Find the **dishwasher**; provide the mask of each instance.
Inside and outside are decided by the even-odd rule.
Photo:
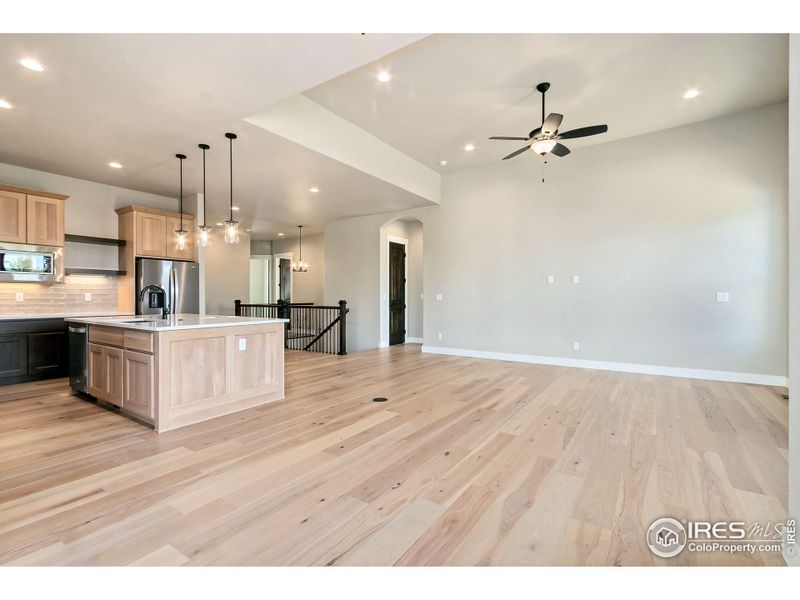
[[[68,366],[69,384],[71,388],[79,392],[88,393],[88,326],[76,323],[70,323],[68,326]]]

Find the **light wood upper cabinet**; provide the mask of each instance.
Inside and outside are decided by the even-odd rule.
[[[125,410],[147,419],[154,419],[154,393],[153,356],[148,354],[125,350],[123,357],[123,387],[124,391],[122,405]]]
[[[64,202],[69,196],[42,191],[0,184],[0,242],[6,242],[37,245],[64,246]]]
[[[59,246],[64,246],[64,202],[60,200],[32,195],[27,195],[27,243],[40,245]]]
[[[180,260],[192,261],[196,261],[195,225],[195,221],[193,217],[183,216],[183,229],[187,231],[185,248],[181,251],[178,247],[178,236],[176,232],[181,227],[181,221],[179,216],[171,217],[167,217],[167,246],[166,251],[167,257]]]
[[[197,257],[195,234],[195,216],[183,214],[183,229],[187,232],[185,249],[178,249],[178,236],[176,232],[181,226],[180,214],[136,205],[115,210],[119,216],[119,237],[126,241],[131,251],[127,249],[121,252],[120,264],[132,270],[136,256],[194,261]]]
[[[0,241],[4,242],[21,243],[25,243],[27,234],[26,223],[27,206],[25,194],[21,193],[0,190]]]
[[[148,256],[162,258],[166,257],[166,243],[167,219],[164,215],[141,212],[135,212],[135,252],[137,256]]]

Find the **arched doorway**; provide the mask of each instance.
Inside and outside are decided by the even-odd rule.
[[[399,217],[386,222],[380,229],[380,322],[379,343],[380,347],[405,343],[422,343],[423,333],[423,222],[415,217]]]

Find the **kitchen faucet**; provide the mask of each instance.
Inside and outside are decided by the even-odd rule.
[[[152,291],[161,294],[162,300],[162,319],[167,319],[170,313],[170,307],[167,301],[167,294],[162,286],[154,284],[150,284],[146,286],[139,292],[138,299],[141,303],[143,301],[146,293]]]

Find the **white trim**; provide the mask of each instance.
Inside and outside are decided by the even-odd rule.
[[[721,381],[786,387],[788,381],[786,376],[674,367],[665,366],[565,358],[463,349],[423,345],[422,352],[428,353],[508,361],[613,371]]]
[[[408,253],[409,239],[403,238],[387,234],[386,244],[387,256],[386,264],[387,266],[387,300],[385,301],[387,318],[386,323],[386,345],[389,346],[389,338],[390,318],[388,306],[388,300],[391,272],[389,244],[393,242],[404,246],[404,307],[404,326],[406,333],[409,325],[408,312]],[[404,343],[408,340],[404,332]],[[379,338],[383,341],[383,333]]]
[[[423,342],[423,338],[411,337],[407,337],[405,341],[405,343],[409,343],[422,344]]]
[[[386,340],[380,340],[378,344],[378,348],[385,348],[389,347],[389,342]]]

